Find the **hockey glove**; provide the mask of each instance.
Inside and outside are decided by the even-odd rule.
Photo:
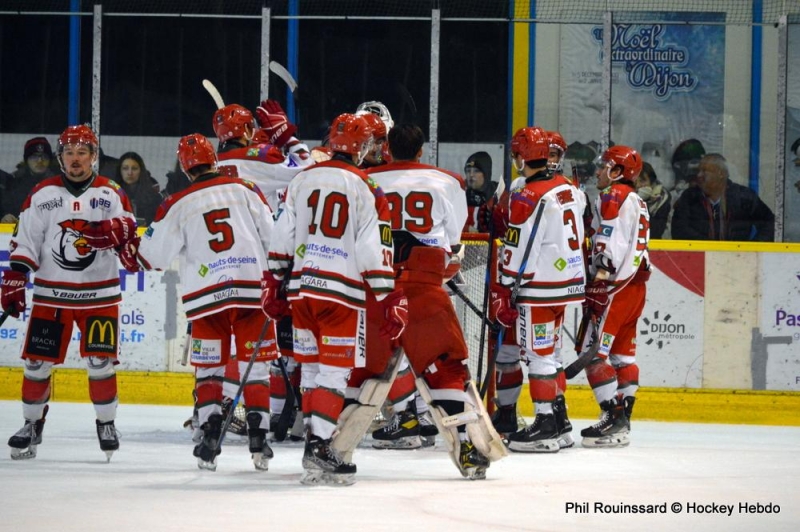
[[[480,206],[478,214],[478,228],[480,232],[490,232],[493,230],[493,235],[505,235],[508,225],[509,214],[506,206],[499,202],[490,201],[485,203]]]
[[[87,227],[82,232],[84,238],[91,247],[98,250],[120,247],[131,239],[136,235],[136,223],[133,218],[125,217],[118,217],[96,222],[90,222]]]
[[[592,312],[595,317],[602,317],[609,304],[608,283],[606,280],[594,280],[586,284],[584,306],[585,310]]]
[[[289,122],[286,114],[279,103],[275,100],[268,99],[261,102],[260,106],[256,108],[256,116],[259,124],[269,138],[271,143],[279,148],[283,148],[286,143],[290,140],[297,130],[297,127]]]
[[[265,315],[274,320],[278,321],[289,314],[291,307],[282,288],[282,281],[276,279],[272,273],[264,270],[261,282],[262,295],[261,293],[261,307]]]
[[[27,274],[13,270],[5,270],[2,277],[2,281],[0,285],[0,305],[4,311],[8,311],[12,317],[19,317],[20,313],[24,312],[26,307],[25,294],[25,288],[27,281]]]
[[[129,272],[134,273],[140,271],[141,268],[138,262],[138,249],[140,242],[140,238],[136,236],[123,245],[118,254],[120,261],[125,269]]]
[[[385,322],[379,331],[381,335],[392,340],[399,338],[408,324],[408,301],[401,288],[390,293],[380,302],[384,310]]]
[[[493,283],[491,287],[490,297],[491,305],[491,311],[494,315],[497,322],[504,327],[508,328],[514,325],[519,314],[517,310],[511,306],[511,289],[498,283]]]

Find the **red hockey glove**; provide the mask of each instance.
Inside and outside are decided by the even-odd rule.
[[[408,301],[401,288],[397,289],[389,294],[380,302],[384,310],[385,322],[379,331],[381,335],[392,340],[396,339],[402,334],[408,323]]]
[[[297,131],[297,127],[289,122],[286,114],[279,103],[275,100],[268,99],[261,102],[260,106],[256,108],[256,117],[260,125],[269,138],[271,143],[281,149]]]
[[[508,225],[509,214],[506,206],[500,202],[489,201],[483,204],[479,207],[478,217],[478,228],[480,232],[489,232],[493,229],[494,235],[500,236],[505,235]]]
[[[90,222],[87,228],[82,231],[83,236],[89,245],[93,248],[99,250],[118,247],[124,244],[136,235],[136,223],[133,218],[125,217],[119,217],[96,222]]]
[[[493,283],[491,287],[490,297],[491,305],[491,311],[497,321],[504,327],[508,328],[514,325],[519,314],[517,310],[511,306],[511,289],[498,283]]]
[[[5,270],[2,277],[2,281],[0,285],[0,305],[4,311],[8,311],[11,316],[16,318],[26,309],[25,292],[25,286],[27,282],[27,274],[13,270]]]
[[[282,293],[282,281],[276,279],[272,273],[268,271],[264,271],[261,283],[262,294],[261,295],[261,307],[265,315],[274,320],[278,321],[289,314],[291,307],[284,293]]]
[[[587,283],[585,291],[585,298],[584,307],[593,313],[597,317],[602,317],[609,304],[608,287],[608,282],[605,280],[596,280]]]
[[[129,272],[134,273],[140,271],[141,268],[138,262],[138,249],[140,242],[140,238],[136,236],[123,245],[118,254],[120,261],[125,269]]]

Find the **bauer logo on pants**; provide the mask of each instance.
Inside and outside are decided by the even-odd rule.
[[[86,321],[85,352],[95,352],[116,354],[117,338],[117,322],[115,318],[101,316],[103,317],[88,317]]]

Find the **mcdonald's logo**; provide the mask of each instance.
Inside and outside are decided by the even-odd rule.
[[[382,245],[387,246],[392,246],[393,242],[392,237],[392,231],[390,226],[385,224],[380,224],[379,226],[380,230],[381,240]]]
[[[86,337],[85,352],[92,352],[115,353],[117,342],[117,324],[116,319],[109,317],[88,317],[86,323],[87,332]]]
[[[520,231],[518,227],[508,226],[505,237],[505,245],[513,247],[517,247],[519,244],[520,235]]]

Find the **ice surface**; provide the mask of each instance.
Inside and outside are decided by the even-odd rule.
[[[800,511],[800,428],[693,424],[633,421],[631,446],[623,449],[568,449],[553,455],[513,454],[489,468],[487,481],[462,480],[439,441],[435,450],[381,451],[365,446],[356,450],[357,483],[350,487],[307,487],[300,484],[302,448],[300,444],[274,444],[275,456],[268,472],[255,471],[243,439],[233,436],[223,448],[216,473],[197,469],[189,433],[180,427],[191,412],[187,407],[120,405],[116,426],[121,433],[121,447],[108,465],[96,439],[93,407],[88,404],[52,403],[37,458],[27,461],[11,461],[7,446],[0,456],[0,531],[82,531],[126,532],[255,530],[374,531],[490,531],[494,530],[599,531],[668,530],[672,531],[799,530]],[[667,514],[603,514],[594,512],[595,502],[607,504],[667,504]],[[0,401],[0,436],[5,441],[22,426],[21,404]],[[700,505],[733,504],[733,514],[686,513],[687,502]],[[741,502],[780,505],[780,514],[744,514],[738,509]],[[566,512],[566,504],[589,502],[590,513]],[[574,420],[576,441],[580,430],[594,420]],[[676,515],[670,509],[672,503],[682,503],[684,510]]]

